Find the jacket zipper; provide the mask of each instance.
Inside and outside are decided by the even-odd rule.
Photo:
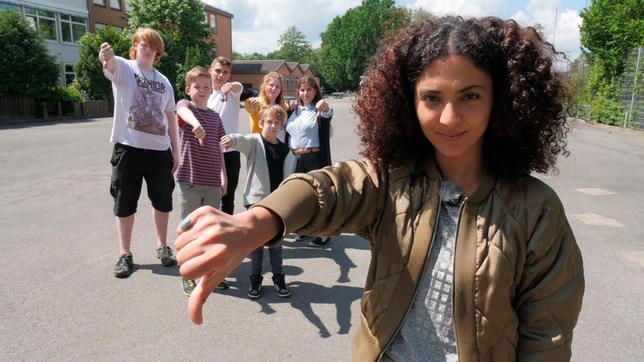
[[[383,355],[389,348],[398,334],[404,322],[407,317],[413,303],[414,302],[418,292],[418,284],[417,284],[411,301],[407,309],[403,318],[399,324],[392,337],[387,344],[382,350],[378,357],[377,361],[381,361]],[[431,241],[426,259],[422,269],[421,274],[418,280],[422,280],[425,272],[425,267],[427,260],[429,257],[435,240],[437,227],[441,209],[440,194],[440,187],[442,179],[443,178],[439,178],[439,188],[438,193],[439,197],[438,208],[435,219],[435,223],[433,229]]]
[[[451,294],[452,316],[452,324],[454,332],[454,336],[456,345],[457,356],[459,361],[461,360],[459,355],[458,344],[458,339],[456,331],[455,321],[454,314],[454,307],[455,291],[454,284],[455,286],[456,263],[456,245],[458,238],[460,227],[459,227],[462,216],[463,208],[464,210],[465,201],[463,201],[460,206],[459,213],[459,217],[457,221],[457,225],[454,243],[454,253],[452,263],[453,272],[453,276],[451,284]]]

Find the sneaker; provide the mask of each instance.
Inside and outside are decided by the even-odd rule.
[[[274,286],[278,294],[278,296],[284,298],[290,296],[290,291],[285,282],[285,275],[283,274],[278,273],[273,275],[272,279],[274,283]]]
[[[115,277],[122,278],[127,278],[132,274],[134,267],[132,253],[126,254],[121,254],[113,270]]]
[[[194,289],[196,288],[197,284],[195,280],[188,279],[182,278],[182,282],[181,280],[184,295],[189,296],[190,296]]]
[[[218,290],[224,290],[229,289],[229,287],[228,283],[224,280],[220,282],[216,288]]]
[[[157,249],[157,258],[160,259],[162,265],[165,266],[172,266],[176,264],[176,260],[174,256],[171,248],[167,246],[162,246]]]
[[[250,276],[251,285],[247,294],[249,298],[255,299],[259,298],[261,295],[261,286],[263,278],[262,275],[258,274],[254,274]]]
[[[323,239],[322,238],[318,236],[308,243],[309,246],[318,247],[326,245],[330,240],[330,237],[325,237],[327,238]]]

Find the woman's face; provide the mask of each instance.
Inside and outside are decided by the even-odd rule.
[[[305,105],[307,105],[311,104],[316,94],[316,92],[315,88],[310,85],[309,83],[305,82],[299,86],[298,90],[298,94],[300,98]]]
[[[491,76],[476,66],[468,57],[457,55],[451,55],[445,58],[440,59],[427,66],[416,83],[415,103],[417,116],[423,133],[435,148],[436,156],[439,162],[457,162],[471,165],[471,161],[482,163],[483,136],[488,125],[493,101],[493,88]]]
[[[280,81],[275,79],[272,79],[268,81],[264,87],[264,91],[270,103],[274,103],[280,93],[282,88],[281,87]]]

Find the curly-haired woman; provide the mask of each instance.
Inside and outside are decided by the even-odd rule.
[[[567,152],[564,139],[568,131],[562,109],[562,83],[551,63],[556,51],[531,28],[496,18],[467,19],[448,17],[404,28],[382,44],[356,102],[365,161],[349,161],[311,173],[295,175],[284,181],[281,187],[243,215],[229,216],[212,209],[200,208],[183,221],[176,242],[182,275],[191,278],[205,276],[200,290],[192,295],[188,309],[194,322],[202,323],[201,307],[212,289],[255,247],[289,232],[316,234],[355,232],[370,240],[372,260],[361,302],[361,323],[353,339],[354,360],[529,361],[570,360],[573,330],[581,308],[584,285],[582,258],[560,200],[552,189],[529,174],[534,171],[545,172],[553,167],[557,155]]]

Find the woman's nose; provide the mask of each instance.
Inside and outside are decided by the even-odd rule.
[[[440,123],[448,126],[452,126],[458,123],[459,119],[459,117],[454,106],[451,102],[450,102],[446,104],[441,113],[440,119]]]

